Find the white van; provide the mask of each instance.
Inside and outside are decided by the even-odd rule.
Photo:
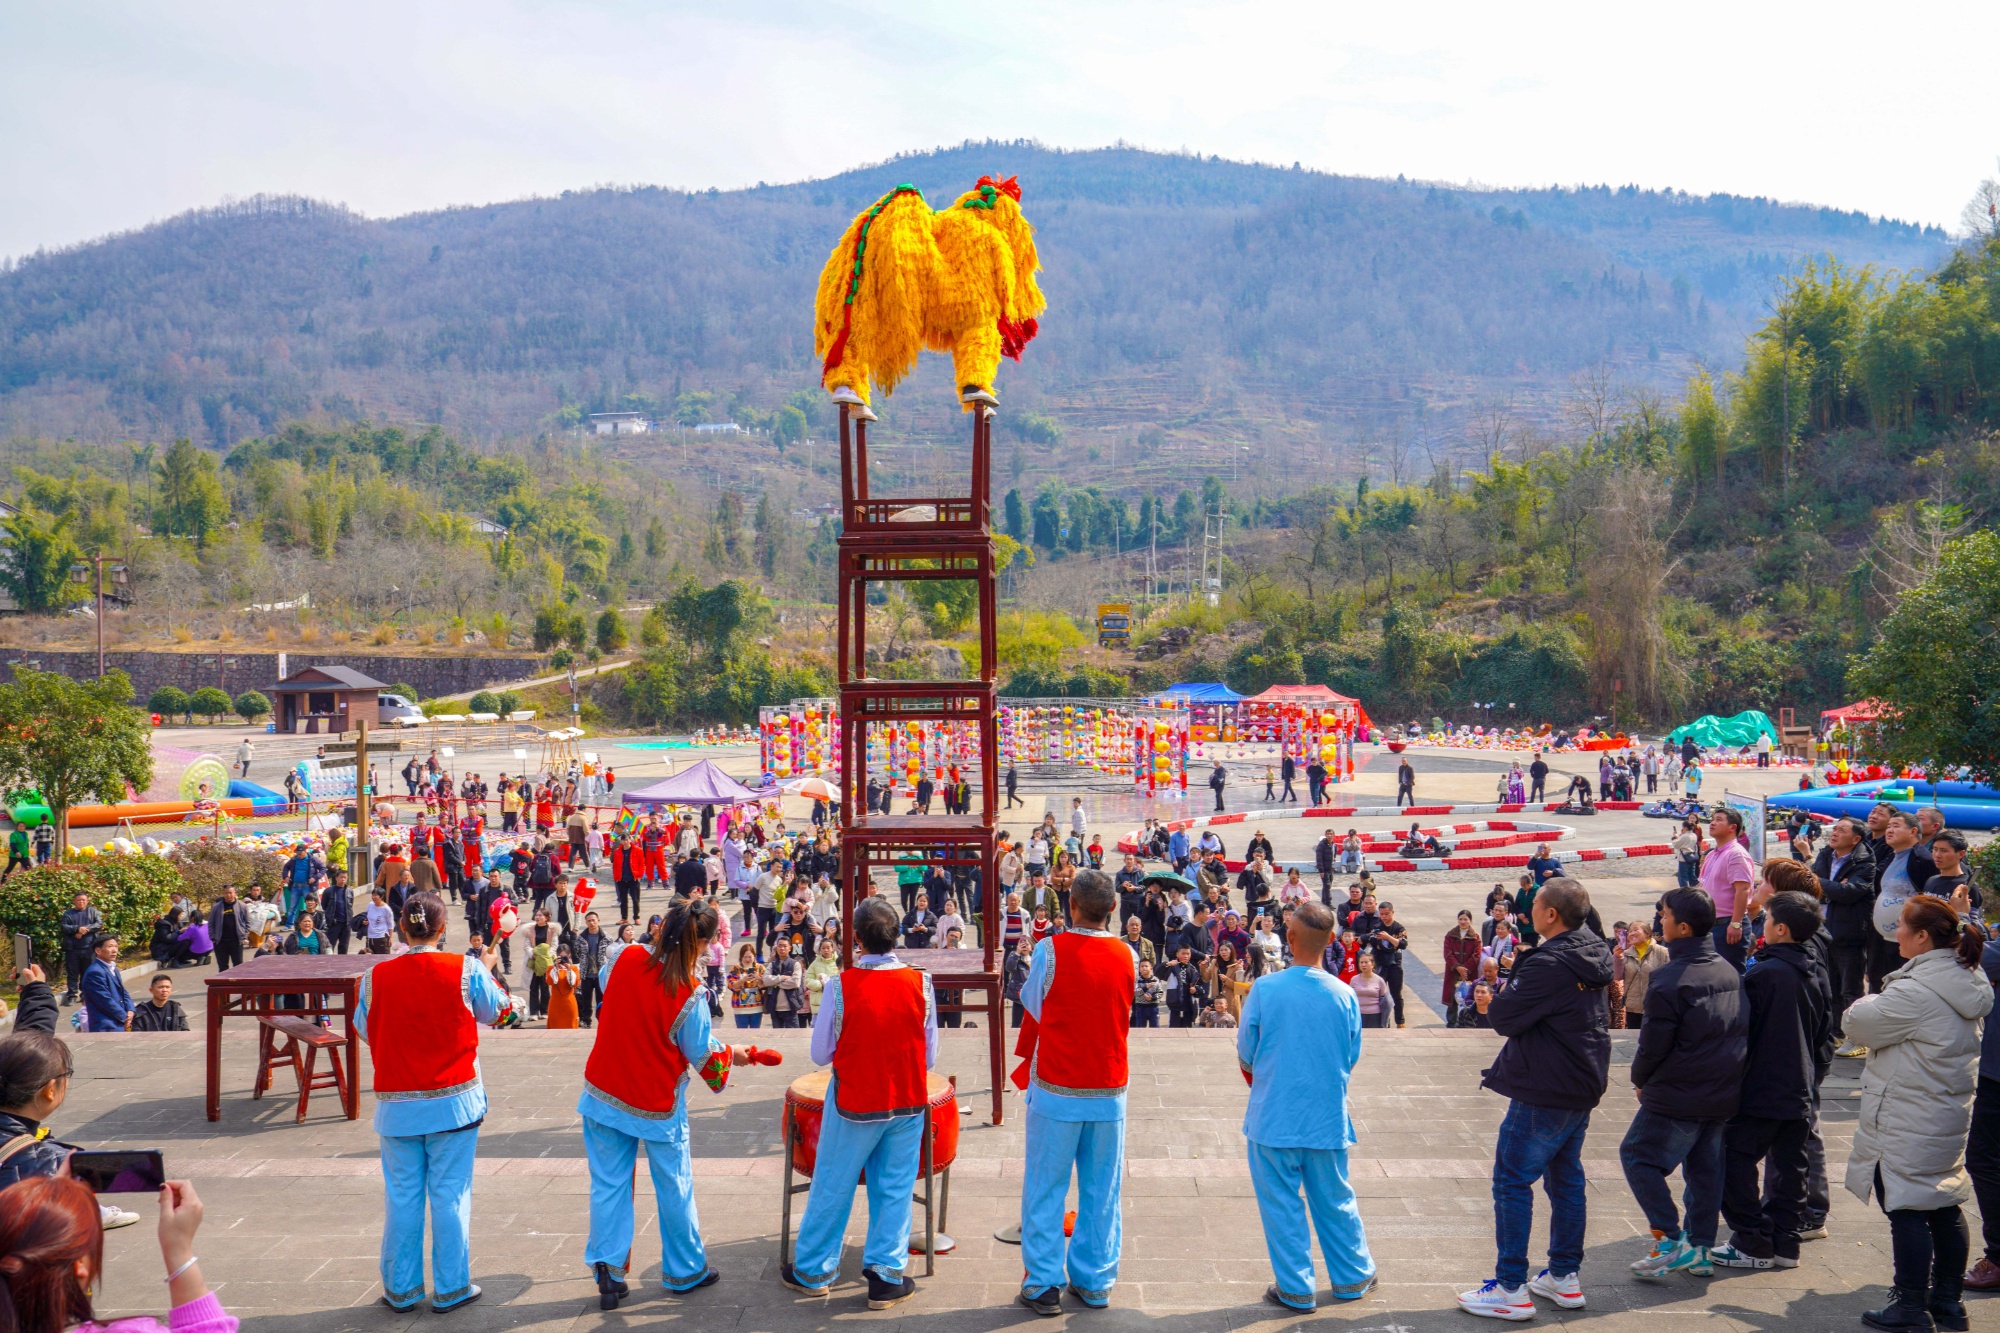
[[[397,694],[381,693],[378,697],[378,726],[395,726],[400,719],[422,720],[424,715],[416,703]]]

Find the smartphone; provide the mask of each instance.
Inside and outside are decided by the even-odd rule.
[[[132,1151],[77,1151],[68,1158],[70,1175],[87,1185],[96,1193],[153,1193],[158,1191],[166,1179],[162,1153],[158,1150],[136,1150]]]
[[[17,933],[13,936],[14,969],[18,972],[24,971],[33,964],[33,949],[31,937],[25,934]]]

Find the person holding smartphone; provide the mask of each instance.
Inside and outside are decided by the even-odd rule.
[[[51,1324],[55,1329],[74,1325],[78,1333],[98,1333],[112,1326],[96,1321],[90,1293],[101,1277],[103,1245],[97,1201],[90,1188],[77,1180],[37,1175],[0,1190],[0,1280],[13,1311],[44,1309],[48,1293],[59,1293],[60,1305]],[[190,1181],[166,1181],[159,1189],[158,1236],[172,1311],[169,1325],[148,1317],[120,1318],[115,1326],[124,1333],[236,1333],[240,1322],[225,1311],[204,1280],[193,1246],[204,1208]],[[43,1333],[43,1328],[19,1319],[20,1333]]]

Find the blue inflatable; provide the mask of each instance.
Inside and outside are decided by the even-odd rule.
[[[1964,782],[1948,781],[1935,784],[1915,779],[1887,779],[1841,787],[1824,787],[1780,793],[1766,799],[1771,809],[1795,809],[1837,818],[1847,816],[1864,819],[1875,804],[1886,802],[1907,813],[1934,804],[1943,814],[1948,826],[1963,830],[2000,830],[2000,789]]]
[[[284,815],[287,811],[288,803],[284,795],[257,784],[239,778],[230,780],[226,792],[226,797],[252,800],[252,816]]]

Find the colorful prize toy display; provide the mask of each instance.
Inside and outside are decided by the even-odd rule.
[[[812,775],[830,775],[837,778],[839,765],[837,739],[838,705],[830,698],[793,700],[789,705],[760,707],[757,729],[761,770],[782,779]]]

